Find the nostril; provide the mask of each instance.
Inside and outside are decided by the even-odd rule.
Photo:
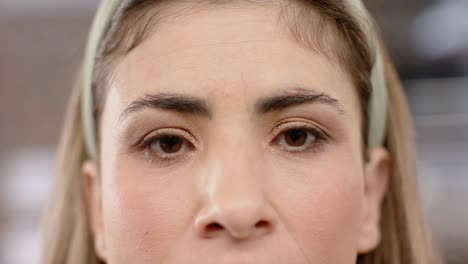
[[[240,239],[243,240],[251,237],[263,235],[271,232],[273,226],[271,222],[266,220],[260,220],[255,223],[255,225],[250,225],[250,226],[246,223],[239,225],[231,224],[226,226],[215,221],[205,224],[203,229],[201,229],[201,233],[204,238],[212,238],[218,236],[226,231],[229,235],[236,239]]]
[[[210,223],[212,224],[208,224],[205,228],[206,232],[209,233],[215,232],[224,229],[224,227],[218,223]]]
[[[258,222],[255,225],[256,228],[261,229],[268,229],[270,227],[270,223],[266,221],[262,220]]]

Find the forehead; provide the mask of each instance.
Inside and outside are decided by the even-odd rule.
[[[336,62],[301,45],[292,38],[278,21],[276,11],[272,8],[259,7],[249,9],[219,8],[166,20],[153,28],[149,37],[120,61],[116,68],[110,92],[112,94],[117,93],[121,106],[144,94],[162,92],[185,93],[206,97],[215,100],[225,97],[232,99],[247,100],[254,97],[267,95],[275,91],[290,87],[311,87],[316,90],[325,92],[338,99],[349,108],[358,110],[357,94],[349,76]]]

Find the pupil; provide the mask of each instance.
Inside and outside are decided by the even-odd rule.
[[[301,146],[305,144],[307,137],[307,132],[303,130],[295,129],[287,132],[286,131],[285,139],[289,146]]]
[[[160,139],[160,143],[159,143],[162,150],[167,153],[173,153],[178,152],[181,148],[183,143],[180,137],[174,136],[162,136]]]

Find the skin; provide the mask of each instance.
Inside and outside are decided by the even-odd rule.
[[[385,194],[389,175],[389,157],[385,148],[368,149],[369,160],[363,160],[361,117],[356,89],[348,75],[335,61],[299,45],[278,24],[272,10],[263,8],[233,9],[219,7],[211,11],[189,15],[159,24],[150,37],[118,63],[106,101],[100,126],[100,164],[90,160],[83,163],[82,171],[96,250],[99,256],[108,263],[342,263],[355,263],[358,254],[370,251],[378,245],[380,238],[379,222],[381,201]],[[127,108],[142,98],[161,98],[161,94],[193,97],[204,101],[210,113],[189,113],[154,107]],[[300,104],[265,113],[258,113],[258,106],[267,97],[326,93],[334,102],[317,101]],[[158,134],[170,135],[184,143],[171,154],[163,152],[169,141]],[[135,142],[157,136],[144,147],[135,147]],[[299,136],[299,146],[291,144],[294,133]],[[327,139],[320,139],[317,131],[327,134]]]

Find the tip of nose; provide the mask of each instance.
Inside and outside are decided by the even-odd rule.
[[[198,234],[205,238],[212,238],[220,236],[226,236],[236,240],[243,240],[250,239],[266,235],[272,231],[275,224],[274,218],[271,212],[266,210],[262,204],[256,205],[257,204],[236,201],[236,203],[226,204],[223,206],[204,208],[197,216],[194,223]]]

